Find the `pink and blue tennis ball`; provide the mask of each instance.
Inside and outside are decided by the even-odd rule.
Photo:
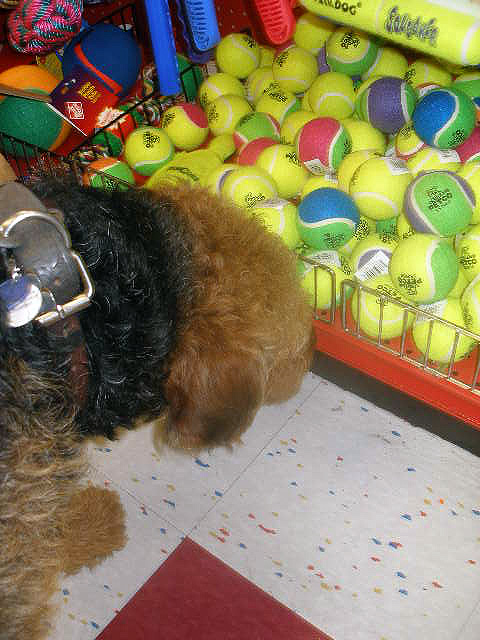
[[[257,111],[247,114],[240,119],[235,128],[233,135],[235,145],[238,149],[248,142],[255,139],[262,137],[272,138],[278,142],[280,138],[280,126],[278,122],[272,115],[262,112]]]
[[[307,122],[298,133],[296,139],[297,156],[300,161],[311,173],[320,174],[337,170],[343,158],[351,151],[352,146],[351,137],[341,122],[332,117],[320,117]]]
[[[416,95],[414,89],[401,78],[390,76],[386,76],[376,79],[362,94],[360,100],[359,111],[362,118],[384,133],[393,134],[399,131],[412,117],[416,102]]]
[[[297,227],[301,238],[309,246],[319,250],[329,250],[336,249],[346,244],[352,237],[359,219],[359,212],[352,198],[338,189],[328,187],[324,187],[311,192],[303,199],[298,207]]]
[[[111,92],[120,97],[125,96],[136,82],[141,65],[142,58],[141,51],[132,33],[112,24],[105,22],[101,22],[83,30],[66,45],[62,60],[62,69],[64,77],[69,76],[76,65],[93,75],[105,85]]]
[[[451,171],[430,171],[419,174],[409,185],[405,193],[404,204],[404,211],[412,228],[419,232],[436,234],[443,237],[450,237],[465,230],[471,222],[475,203],[475,196],[469,184],[462,177]]]
[[[476,110],[471,98],[455,87],[434,89],[429,92],[418,101],[412,116],[413,124],[417,135],[429,145],[444,149],[456,148],[466,140],[472,133],[476,122]]]

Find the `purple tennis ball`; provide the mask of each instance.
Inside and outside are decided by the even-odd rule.
[[[368,121],[376,128],[385,133],[390,134],[398,132],[412,117],[416,102],[416,95],[414,89],[402,79],[397,77],[383,76],[374,81],[359,97],[360,103],[357,108],[361,118]]]

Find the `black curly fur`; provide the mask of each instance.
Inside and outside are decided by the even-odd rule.
[[[34,185],[32,190],[42,199],[53,203],[63,211],[74,249],[83,257],[95,284],[94,303],[79,315],[88,351],[89,375],[88,401],[78,418],[80,432],[112,437],[117,426],[131,427],[136,417],[157,417],[166,405],[161,390],[167,374],[166,363],[173,348],[182,317],[182,306],[191,299],[192,291],[190,236],[187,229],[182,228],[169,203],[159,202],[145,190],[105,192],[64,181],[48,181]],[[61,338],[52,337],[42,328],[31,326],[7,334],[5,338],[17,354],[26,350],[22,357],[35,368],[64,372],[66,355]],[[56,341],[53,350],[44,342]],[[55,358],[56,362],[45,363],[45,357]]]

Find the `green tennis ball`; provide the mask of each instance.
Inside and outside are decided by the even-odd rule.
[[[221,39],[216,48],[215,55],[218,68],[223,72],[228,73],[240,79],[244,79],[255,69],[259,66],[260,60],[260,51],[258,43],[249,35],[242,33],[232,33]]]
[[[162,167],[172,159],[174,155],[174,147],[168,135],[162,130],[156,127],[148,126],[143,126],[138,128],[129,134],[125,142],[124,157],[129,166],[142,176],[150,176],[158,169]]]
[[[218,72],[204,79],[198,90],[197,99],[201,107],[205,110],[209,104],[222,95],[236,95],[245,99],[245,88],[239,79],[227,73]]]
[[[326,46],[326,56],[327,62],[331,69],[352,76],[360,75],[367,71],[375,61],[378,51],[378,46],[373,37],[365,33],[346,26],[342,26],[337,28],[327,41]]]
[[[480,273],[480,223],[471,227],[458,244],[458,260],[467,278],[471,283]]]
[[[236,95],[224,95],[216,99],[207,106],[206,113],[209,127],[214,136],[228,133],[233,135],[236,125],[242,117],[252,112],[252,109],[246,99]]]
[[[300,193],[310,174],[306,168],[299,161],[296,152],[295,147],[291,145],[276,144],[266,148],[261,152],[256,161],[256,166],[260,167],[268,172],[275,182],[277,186],[279,197],[287,199],[292,198],[296,196]]]
[[[407,239],[401,240],[392,255],[389,265],[389,273],[395,287],[410,300],[422,304],[428,304],[446,298],[455,285],[458,275],[459,266],[456,254],[449,242],[432,234],[417,233]]]
[[[342,298],[342,282],[352,277],[352,270],[347,257],[333,249],[332,251],[308,251],[297,260],[297,270],[301,280],[301,284],[307,293],[311,304],[314,309],[321,311],[331,309],[333,303],[334,307],[338,307]],[[352,293],[352,287],[345,286],[345,293],[347,299]]]
[[[351,309],[354,320],[359,323],[360,329],[371,338],[389,340],[400,336],[412,326],[414,319],[414,313],[406,311],[402,304],[410,302],[396,290],[388,274],[383,274],[363,281],[362,285],[377,291],[378,295],[356,288],[351,301]],[[382,294],[394,299],[381,298]]]
[[[360,272],[363,280],[369,277],[374,277],[386,271],[392,255],[398,244],[399,239],[397,235],[389,233],[382,233],[375,231],[358,241],[353,250],[350,260],[354,273]]]
[[[348,191],[362,214],[370,218],[378,220],[390,218],[399,215],[402,210],[405,192],[412,179],[412,175],[403,161],[399,159],[384,156],[371,158],[367,160],[358,167],[352,176]]]
[[[272,199],[263,201],[259,206],[252,209],[251,215],[267,228],[270,231],[280,237],[288,248],[292,249],[296,247],[301,241],[296,224],[297,209],[295,205],[287,200],[279,198]]]
[[[239,149],[248,142],[255,139],[265,137],[279,141],[280,135],[280,126],[274,117],[267,113],[257,111],[249,113],[241,118],[236,125],[233,137],[236,147]]]
[[[426,233],[433,233],[443,237],[449,237],[461,232],[467,228],[471,221],[475,202],[475,197],[468,183],[456,173],[447,171],[431,171],[419,175],[409,184],[405,193],[404,206],[404,211],[411,225],[416,231]]]
[[[468,162],[460,167],[457,171],[458,175],[466,181],[470,187],[475,197],[475,203],[473,211],[472,218],[470,223],[474,225],[480,223],[480,161],[474,161]]]
[[[221,190],[222,194],[238,205],[248,210],[258,206],[263,202],[277,197],[278,195],[276,184],[267,171],[259,167],[248,166],[240,167],[228,174],[223,183]]]
[[[193,101],[203,80],[203,75],[200,68],[189,61],[186,57],[181,54],[177,54],[177,58],[179,69],[179,77],[183,92],[189,102]]]
[[[103,157],[89,164],[86,169],[83,175],[83,185],[104,189],[108,191],[123,190],[127,190],[129,185],[135,185],[134,176],[128,164],[115,158],[109,157]],[[126,184],[118,181],[120,180],[128,184]]]
[[[287,116],[300,109],[301,104],[297,97],[291,92],[286,91],[280,88],[274,88],[262,94],[256,105],[256,110],[271,114],[281,125],[282,125]]]
[[[306,50],[296,46],[292,46],[285,49],[276,55],[272,65],[272,69],[275,81],[279,84],[282,89],[289,91],[295,94],[302,93],[309,89],[315,79],[318,75],[318,67],[316,58],[313,54]]]
[[[480,334],[480,280],[476,280],[466,287],[460,299],[460,301],[464,317],[466,327],[471,331],[477,334]]]
[[[468,356],[475,344],[472,338],[460,333],[454,356],[453,352],[456,330],[442,323],[434,321],[431,332],[431,319],[427,316],[419,314],[412,330],[412,336],[415,344],[421,353],[429,360],[442,363],[447,363],[451,361],[452,355],[455,362]],[[459,299],[449,297],[434,304],[421,307],[426,311],[461,328],[466,328],[462,306]],[[428,343],[430,335],[430,345]]]
[[[383,156],[386,149],[386,136],[372,125],[368,122],[359,119],[349,118],[342,119],[342,124],[350,135],[351,141],[351,152],[353,153],[357,151],[364,150],[374,151]]]
[[[324,73],[319,76],[314,81],[309,91],[309,101],[312,111],[318,116],[329,116],[334,117],[340,120],[348,117],[352,115],[354,111],[355,101],[355,94],[353,82],[350,76],[346,74],[332,71]]]

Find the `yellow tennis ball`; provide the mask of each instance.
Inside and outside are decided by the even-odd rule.
[[[412,179],[412,175],[403,161],[397,158],[383,157],[369,158],[357,168],[350,181],[349,192],[360,212],[370,218],[377,220],[387,219],[400,214],[402,210],[405,192]]]
[[[337,171],[338,183],[340,188],[347,193],[349,193],[349,187],[351,179],[354,173],[359,166],[371,158],[380,156],[377,152],[370,150],[360,150],[347,154],[342,160]]]
[[[251,212],[252,216],[264,225],[267,229],[281,238],[288,248],[292,249],[296,247],[301,241],[297,228],[296,220],[297,216],[297,207],[287,200],[280,198],[276,198],[264,201],[257,207],[253,208]]]
[[[322,47],[326,42],[335,29],[335,24],[310,12],[306,12],[300,16],[296,22],[293,38],[296,45],[310,51],[313,55],[317,55]]]
[[[221,193],[235,203],[240,206],[248,210],[258,207],[264,200],[269,200],[278,196],[278,191],[274,181],[267,171],[259,167],[253,166],[244,166],[233,171],[227,175],[221,188]]]
[[[372,65],[376,58],[378,50],[378,45],[376,39],[363,31],[355,30],[348,26],[338,26],[326,43],[326,51],[327,63],[333,71],[338,71],[353,76],[360,75],[369,69]]]
[[[397,156],[405,160],[407,160],[426,147],[426,143],[418,136],[411,120],[402,127],[399,130],[395,135],[395,152]]]
[[[351,152],[362,150],[372,150],[382,155],[386,152],[386,136],[372,125],[368,122],[359,119],[351,118],[346,118],[341,121],[351,138],[352,146]]]
[[[407,165],[413,177],[417,176],[421,171],[440,170],[458,171],[461,164],[459,154],[453,149],[440,149],[428,146],[425,146],[419,151],[405,160]]]
[[[339,248],[339,251],[350,258],[350,259],[357,244],[368,236],[375,233],[376,229],[376,222],[364,216],[360,216],[353,235],[351,239],[346,244]]]
[[[451,362],[452,356],[455,362],[468,356],[475,344],[472,338],[460,333],[454,356],[453,352],[456,330],[442,323],[434,321],[431,333],[431,319],[427,316],[419,314],[412,330],[412,336],[415,344],[423,355],[427,354],[428,360],[443,363]],[[462,307],[459,299],[449,297],[434,304],[421,306],[421,309],[426,311],[461,328],[466,328]],[[430,345],[428,343],[430,335]]]
[[[251,72],[259,66],[260,60],[260,51],[258,43],[249,35],[242,33],[232,33],[221,39],[216,48],[215,55],[218,68],[223,72],[228,73],[238,78],[243,79],[247,77]]]
[[[274,89],[262,94],[256,105],[256,110],[268,113],[271,115],[282,125],[286,117],[290,114],[300,109],[300,102],[296,96],[291,92],[286,91],[282,89]]]
[[[161,126],[173,143],[177,149],[191,151],[201,146],[208,136],[209,128],[207,118],[200,106],[192,103],[186,103],[172,106],[166,109],[162,115]]]
[[[375,60],[370,68],[362,74],[362,80],[365,80],[373,75],[393,76],[403,78],[408,68],[408,63],[406,58],[401,51],[393,47],[380,47]]]
[[[124,149],[124,157],[129,166],[141,175],[149,176],[170,161],[174,155],[174,147],[172,142],[166,132],[156,127],[150,126],[140,126],[129,134],[126,139]]]
[[[414,313],[407,310],[401,304],[412,304],[397,291],[388,274],[383,274],[362,281],[362,285],[376,291],[376,295],[365,290],[355,289],[351,303],[352,315],[356,323],[358,321],[361,330],[370,337],[375,339],[379,337],[384,340],[389,340],[400,336],[412,326],[414,319]]]
[[[449,292],[448,296],[452,298],[458,298],[460,299],[463,293],[469,284],[469,282],[463,270],[464,269],[459,269],[458,276],[453,289]]]
[[[163,183],[172,184],[176,184],[179,182],[187,182],[191,184],[201,184],[202,180],[222,163],[215,153],[206,149],[200,149],[189,152],[180,152],[175,155],[170,162],[163,167],[157,170],[148,180],[145,185],[145,188],[154,189]]]
[[[202,186],[205,186],[218,195],[220,194],[226,177],[234,170],[238,169],[238,165],[234,163],[223,163],[215,168],[200,180]]]
[[[233,135],[227,133],[225,134],[221,134],[211,139],[207,146],[207,148],[217,154],[221,161],[223,162],[229,158],[235,153],[236,149],[233,137]]]
[[[466,287],[461,297],[460,301],[464,317],[465,324],[468,329],[476,334],[480,334],[480,280],[475,280]]]
[[[308,111],[312,111],[310,104],[309,94],[310,90],[309,88],[303,95],[301,98],[300,106],[301,104],[301,110]]]
[[[274,180],[280,197],[287,199],[297,196],[301,191],[309,176],[309,172],[299,161],[297,156],[295,147],[293,145],[275,144],[268,147],[261,152],[256,161],[256,166],[266,170]]]
[[[405,239],[415,234],[415,229],[411,225],[403,210],[397,218],[396,232],[400,239],[400,240]]]
[[[301,284],[307,293],[312,307],[319,311],[331,309],[332,305],[337,308],[341,302],[342,296],[341,286],[343,281],[352,277],[352,270],[348,258],[337,251],[308,251],[297,260],[297,270],[301,280]],[[352,294],[352,287],[345,287],[346,299]]]
[[[275,80],[280,86],[284,90],[297,94],[302,93],[309,89],[315,79],[318,75],[318,68],[317,61],[314,55],[305,49],[296,46],[292,46],[285,49],[275,56],[272,66],[272,69]]]
[[[473,191],[475,198],[475,204],[471,221],[471,224],[476,224],[480,223],[480,160],[477,160],[468,162],[460,167],[457,171],[458,175],[465,179]]]
[[[334,117],[340,120],[351,116],[354,111],[355,101],[355,96],[354,85],[351,77],[346,74],[332,71],[321,74],[314,81],[309,91],[309,102],[312,110],[318,117]]]
[[[198,90],[197,99],[202,108],[205,110],[207,106],[217,98],[223,95],[237,95],[241,97],[245,97],[245,88],[239,79],[227,73],[218,72],[213,74],[205,79],[201,84]]]
[[[441,86],[448,86],[451,84],[452,78],[451,74],[446,70],[444,64],[437,62],[431,58],[419,58],[409,65],[405,73],[404,78],[413,88],[426,83],[435,83]]]
[[[245,82],[246,97],[251,104],[256,104],[262,95],[267,91],[274,89],[279,89],[280,87],[276,82],[271,67],[259,67],[252,72],[247,78]]]
[[[326,174],[314,175],[310,174],[302,189],[300,196],[301,199],[305,198],[308,194],[315,190],[322,188],[339,188],[338,180],[335,174],[331,173],[324,173]]]
[[[352,252],[350,260],[353,272],[358,274],[363,279],[384,273],[388,267],[392,255],[398,244],[399,239],[396,234],[388,233],[381,233],[374,231],[361,239],[355,246]],[[371,223],[367,223],[369,228]]]
[[[293,144],[298,131],[308,122],[312,120],[317,116],[311,111],[307,111],[300,109],[289,114],[283,121],[280,132],[282,142],[286,144]]]
[[[459,262],[467,278],[471,283],[480,273],[480,224],[476,224],[469,228],[467,232],[460,241],[458,246],[457,253]]]
[[[260,53],[260,58],[259,67],[271,67],[275,56],[275,49],[269,46],[259,45]]]
[[[233,134],[238,121],[244,116],[253,111],[246,99],[236,95],[224,95],[216,99],[207,106],[206,113],[209,126],[211,131],[214,136],[225,134]]]

